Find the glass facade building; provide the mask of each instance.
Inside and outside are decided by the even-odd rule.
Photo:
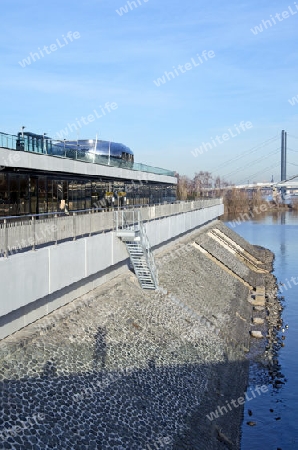
[[[16,135],[11,135],[0,132],[0,216],[12,216],[84,210],[94,208],[108,208],[129,205],[157,204],[176,201],[176,185],[171,183],[174,178],[175,174],[171,171],[134,162],[134,154],[129,148],[122,144],[106,141],[89,140],[67,141],[54,141],[47,136],[23,131]],[[158,176],[169,177],[170,183],[160,181],[142,182],[124,179],[121,169],[129,169],[138,175],[132,177],[138,179],[140,173],[154,174],[157,181]],[[121,179],[98,175],[88,174],[89,170],[93,166],[109,166],[119,169],[119,175]],[[77,173],[64,173],[61,162],[67,160],[74,160],[85,165],[81,167],[85,174]],[[40,165],[36,163],[36,159],[26,158],[26,165],[16,166],[24,153],[34,155],[39,154],[38,158],[45,158]],[[5,156],[1,157],[1,148],[6,150]],[[48,161],[49,165],[43,164]]]
[[[59,212],[65,210],[72,211],[95,208],[105,208],[113,206],[155,204],[176,201],[176,186],[162,183],[143,182],[109,179],[101,179],[70,174],[52,173],[41,173],[25,170],[2,168],[0,172],[0,216],[10,216]]]

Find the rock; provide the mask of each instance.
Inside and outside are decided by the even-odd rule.
[[[229,438],[223,433],[222,432],[217,426],[217,439],[221,442],[222,442],[229,448],[230,448],[234,445],[233,444]]]
[[[256,424],[256,422],[254,421],[249,421],[248,420],[247,425],[251,426],[255,426]]]
[[[252,337],[260,339],[264,338],[263,337],[263,336],[261,332],[262,331],[251,331],[250,333]]]
[[[19,436],[11,436],[5,448],[64,448],[97,449],[101,442],[109,449],[140,448],[219,448],[234,449],[239,435],[238,427],[243,417],[240,408],[232,413],[220,418],[220,428],[212,423],[212,428],[202,420],[217,405],[243,394],[247,385],[248,368],[242,357],[248,350],[252,308],[247,302],[248,288],[214,260],[221,261],[250,286],[258,284],[254,274],[239,260],[221,248],[217,242],[200,232],[196,240],[215,256],[211,260],[192,246],[186,255],[173,258],[170,262],[163,260],[159,273],[162,288],[157,293],[143,291],[128,271],[75,301],[28,327],[32,332],[33,338],[24,338],[21,349],[17,337],[13,338],[13,352],[6,343],[5,357],[0,353],[0,372],[4,380],[1,394],[4,399],[3,429],[10,429],[18,419],[28,425]],[[272,330],[277,318],[273,313],[277,310],[271,298],[266,304],[272,313],[271,324],[265,320],[269,330],[257,337],[275,336]],[[255,291],[256,302],[264,302],[264,287]],[[240,242],[257,256],[259,252],[239,237]],[[255,304],[255,311],[264,311],[256,315],[266,316],[265,306]],[[269,364],[272,357],[270,353],[266,361],[274,374],[278,372]],[[195,404],[200,406],[194,417],[192,412]],[[254,413],[247,408],[246,421]],[[195,432],[192,428],[193,419],[198,426]],[[210,360],[214,363],[215,370],[210,371]],[[254,341],[262,347],[269,343]],[[235,324],[235,314],[242,319]],[[255,426],[258,422],[246,422],[250,426]],[[45,411],[44,416],[36,412]]]
[[[255,318],[253,318],[253,324],[257,325],[258,324],[262,324],[264,323],[264,319],[257,317]]]
[[[262,306],[255,306],[252,308],[256,311],[263,311],[266,309]]]
[[[257,298],[248,300],[250,304],[252,304],[254,306],[259,306],[264,307],[265,305],[265,297],[260,296],[256,296],[256,297]]]

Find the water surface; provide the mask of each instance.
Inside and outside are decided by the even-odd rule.
[[[284,336],[283,346],[278,352],[278,361],[280,365],[280,371],[284,376],[284,383],[277,388],[267,380],[268,392],[246,402],[242,430],[242,439],[241,450],[261,449],[268,450],[298,450],[298,310],[298,213],[287,211],[285,212],[275,212],[265,215],[259,215],[249,221],[243,222],[233,227],[231,218],[225,220],[227,225],[246,239],[251,243],[263,246],[275,253],[274,273],[280,284],[280,295],[285,298],[281,300],[284,307],[282,314],[284,332],[280,330],[280,335]],[[258,384],[262,374],[258,373],[262,370],[257,364],[251,364],[248,392]],[[246,425],[248,421],[256,422],[255,426]]]

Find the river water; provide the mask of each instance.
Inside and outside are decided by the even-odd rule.
[[[235,225],[232,219],[224,219],[227,225],[250,242],[268,248],[275,254],[274,273],[279,283],[281,301],[284,308],[282,312],[283,325],[279,333],[282,338],[283,346],[278,351],[277,357],[284,383],[277,386],[272,384],[268,378],[266,382],[268,391],[246,402],[243,421],[241,450],[298,450],[298,300],[298,214],[291,211],[285,212],[273,212],[269,214],[257,216],[252,220]],[[264,370],[257,364],[251,363],[248,392],[254,389],[262,376],[260,372]],[[246,422],[255,422],[255,426],[250,426]]]

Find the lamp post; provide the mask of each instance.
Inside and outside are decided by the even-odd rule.
[[[47,153],[48,152],[44,150],[46,150],[45,147],[45,137],[47,134],[48,133],[43,133],[43,153]]]
[[[94,146],[93,157],[93,163],[95,163],[96,154],[97,148],[98,139],[98,135],[96,132],[96,137]]]
[[[110,165],[110,147],[111,141],[109,141],[109,146],[108,159],[108,165]]]
[[[18,134],[18,137],[16,143],[16,149],[19,150],[25,150],[24,135],[24,129],[27,127],[23,126],[21,128],[21,137],[19,132]]]

